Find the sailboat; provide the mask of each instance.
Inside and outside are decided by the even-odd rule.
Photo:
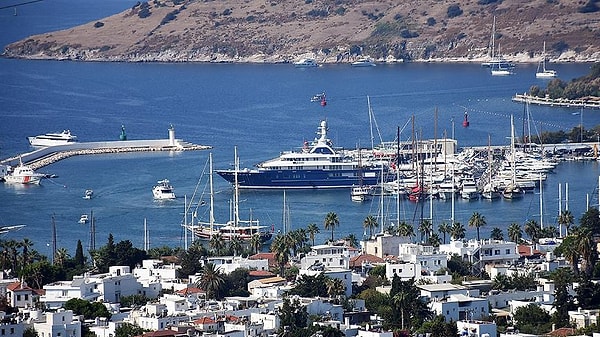
[[[362,174],[362,167],[361,150],[359,147],[358,152],[358,162],[359,168],[358,172],[359,176],[359,186],[353,186],[351,190],[351,200],[357,202],[362,202],[368,200],[371,194],[371,186],[367,185],[363,185]]]
[[[546,69],[546,58],[545,45],[545,41],[543,45],[543,50],[542,59],[538,65],[538,67],[536,73],[536,78],[554,78],[557,76],[557,72],[554,70]]]
[[[510,184],[506,186],[502,194],[504,198],[509,199],[516,199],[522,197],[523,192],[520,186],[516,183],[515,150],[515,141],[514,122],[512,114],[511,117],[511,160],[512,180]]]
[[[237,182],[237,174],[235,180],[233,202],[233,218],[224,224],[216,223],[214,217],[214,202],[212,154],[209,155],[210,169],[209,177],[210,193],[210,201],[209,222],[198,221],[190,227],[193,233],[198,239],[208,241],[215,235],[219,235],[225,240],[230,240],[235,237],[241,241],[249,242],[255,235],[259,235],[260,241],[264,244],[271,240],[272,236],[272,230],[269,230],[267,226],[261,226],[258,219],[239,220],[239,190]],[[235,171],[239,171],[239,159],[235,150]]]
[[[495,33],[496,25],[496,19],[494,15],[493,21],[491,38],[490,39],[490,61],[484,62],[483,61],[482,66],[487,67],[492,69],[491,74],[494,75],[507,75],[512,74],[511,68],[514,68],[514,64],[502,58],[495,55],[495,41],[496,31]]]
[[[491,147],[491,140],[488,134],[488,166],[487,171],[488,175],[487,177],[487,181],[483,186],[481,194],[482,198],[490,200],[498,199],[500,195],[497,190],[497,188],[493,185],[492,180],[492,172],[493,174]]]

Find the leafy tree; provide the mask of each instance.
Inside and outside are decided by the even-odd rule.
[[[582,216],[580,220],[580,226],[589,228],[591,230],[591,234],[596,235],[600,235],[600,213],[596,207],[590,207]]]
[[[458,336],[458,330],[455,322],[450,322],[446,323],[444,315],[436,315],[433,320],[425,322],[416,332],[424,335],[427,334],[431,337],[439,337]]]
[[[537,305],[532,303],[526,306],[520,307],[516,310],[513,316],[513,319],[516,323],[516,327],[523,333],[527,333],[539,335],[551,331],[551,317],[549,313]]]
[[[40,335],[37,332],[34,328],[35,327],[28,327],[24,332],[23,337],[37,337]]]
[[[445,244],[446,242],[446,234],[450,234],[452,228],[448,223],[444,222],[445,223],[440,224],[438,228],[438,230],[441,234],[442,232],[443,238],[442,243]]]
[[[280,320],[279,336],[287,336],[283,333],[290,333],[286,335],[295,336],[307,326],[308,320],[308,314],[305,306],[302,306],[298,298],[291,301],[287,297],[283,299],[283,303],[278,312],[278,316]]]
[[[379,307],[388,303],[388,299],[386,295],[374,289],[364,289],[357,297],[360,299],[365,300],[365,304],[366,308],[370,311],[377,312]]]
[[[294,295],[298,295],[304,297],[328,297],[327,281],[331,279],[323,274],[319,274],[315,276],[303,275],[297,279],[295,287],[289,291],[289,294]]]
[[[415,286],[414,279],[403,281],[397,276],[395,276],[392,282],[392,288],[390,291],[390,296],[392,301],[393,313],[389,323],[404,330],[407,325],[414,329],[422,324],[426,320],[432,317],[432,313],[428,308],[426,303],[421,300],[419,289]]]
[[[65,302],[64,309],[73,311],[75,315],[83,315],[87,319],[94,319],[98,317],[104,317],[110,319],[111,315],[106,307],[102,303],[98,302],[92,302],[85,300],[77,298],[73,298]]]
[[[181,267],[178,271],[178,276],[184,278],[190,275],[193,275],[199,272],[201,269],[200,261],[205,257],[208,256],[208,252],[204,246],[202,246],[199,240],[196,240],[188,249],[187,251],[182,251],[180,254],[180,261]]]
[[[238,268],[228,275],[224,275],[224,282],[225,296],[248,296],[250,295],[247,289],[247,285],[250,281],[249,274],[249,270],[245,268]]]
[[[131,307],[137,305],[144,305],[151,300],[147,297],[143,295],[139,294],[133,294],[135,295],[125,296],[121,296],[120,299],[120,303],[122,307]]]
[[[128,323],[123,323],[118,326],[115,330],[115,337],[124,337],[137,336],[141,335],[146,331],[140,327],[139,326]]]

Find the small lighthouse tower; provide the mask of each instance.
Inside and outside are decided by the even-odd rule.
[[[172,147],[176,145],[175,136],[175,130],[172,124],[171,123],[169,130],[169,146],[173,146]]]

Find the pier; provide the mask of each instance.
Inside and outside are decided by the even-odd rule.
[[[17,166],[21,161],[35,170],[51,164],[63,159],[78,155],[112,154],[117,153],[144,152],[171,151],[181,151],[204,150],[212,148],[211,146],[197,145],[174,138],[174,130],[169,129],[169,139],[145,140],[126,140],[114,141],[92,142],[78,142],[67,144],[40,148],[33,151],[21,154],[16,156],[1,160],[0,165]]]
[[[588,99],[579,99],[571,100],[562,98],[558,99],[552,99],[548,97],[538,97],[529,95],[525,93],[523,94],[517,94],[511,99],[515,102],[534,104],[538,105],[558,107],[569,108],[583,108],[600,109],[600,98],[595,97],[591,97]]]

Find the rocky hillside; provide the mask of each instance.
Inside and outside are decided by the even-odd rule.
[[[237,0],[153,0],[139,3],[124,12],[70,29],[33,36],[6,46],[4,57],[109,61],[178,61],[233,62],[290,62],[302,57],[314,57],[320,62],[345,62],[365,54],[381,61],[478,61],[486,58],[492,34],[492,23],[496,17],[495,50],[507,58],[519,62],[534,62],[539,60],[545,41],[548,57],[553,61],[583,61],[600,60],[600,13],[598,0],[533,0],[529,1],[515,0],[417,0]]]

